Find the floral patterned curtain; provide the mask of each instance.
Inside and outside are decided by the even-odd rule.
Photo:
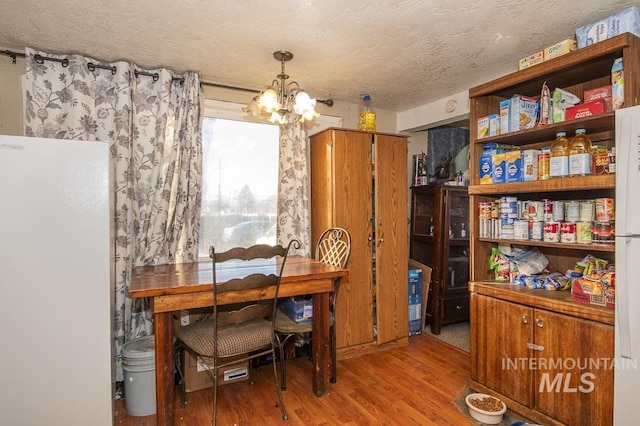
[[[300,241],[301,247],[297,250],[292,249],[292,253],[307,257],[311,257],[312,252],[310,238],[310,195],[308,157],[307,151],[306,128],[297,122],[280,126],[279,173],[278,198],[278,244],[286,244],[293,239]]]
[[[146,301],[127,297],[132,268],[137,265],[177,262],[189,262],[197,259],[200,208],[201,164],[201,144],[200,123],[202,112],[199,75],[189,72],[177,80],[169,70],[139,71],[135,65],[124,62],[105,63],[78,55],[55,55],[27,49],[25,85],[25,135],[30,136],[110,142],[114,187],[115,293],[116,380],[123,380],[121,361],[122,346],[132,339],[153,333],[153,320]]]

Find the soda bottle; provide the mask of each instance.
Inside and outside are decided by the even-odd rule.
[[[570,148],[569,141],[566,137],[566,132],[557,132],[555,140],[551,146],[550,153],[550,178],[565,177],[569,175],[569,158]]]
[[[570,144],[569,161],[569,176],[581,176],[591,174],[592,160],[592,144],[590,139],[586,134],[586,130],[582,128],[575,130],[575,135],[572,139]]]
[[[359,111],[358,130],[373,132],[377,131],[376,130],[376,125],[375,121],[376,117],[375,109],[372,102],[371,98],[369,94],[362,94],[361,97],[361,102],[359,106]]]

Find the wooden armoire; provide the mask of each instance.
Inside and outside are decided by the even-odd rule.
[[[407,137],[393,134],[375,133],[335,128],[330,128],[311,136],[311,210],[312,238],[315,242],[324,229],[333,226],[342,227],[350,233],[352,241],[351,255],[348,266],[349,276],[342,281],[336,301],[337,346],[340,352],[367,350],[368,346],[393,342],[408,343],[408,313],[407,184]]]

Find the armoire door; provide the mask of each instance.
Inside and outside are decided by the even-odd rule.
[[[375,208],[374,214],[375,222],[374,228],[375,240],[375,275],[377,330],[377,343],[380,344],[408,336],[408,251],[407,240],[408,236],[407,197],[407,138],[390,135],[376,134],[374,138],[374,161],[375,169],[374,184],[375,192],[374,196]]]
[[[372,225],[372,185],[371,162],[372,155],[371,134],[347,131],[335,131],[333,138],[333,178],[332,187],[334,200],[332,213],[334,226],[344,227],[350,233],[352,245],[348,267],[349,273],[348,279],[342,281],[336,301],[337,348],[347,347],[374,342],[373,328],[372,253],[373,236]]]

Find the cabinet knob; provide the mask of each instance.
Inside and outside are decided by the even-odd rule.
[[[544,323],[545,322],[541,319],[540,318],[536,319],[536,325],[541,328],[543,327]]]
[[[528,324],[529,320],[528,321],[528,316],[524,315],[522,317],[522,321],[524,324]]]

